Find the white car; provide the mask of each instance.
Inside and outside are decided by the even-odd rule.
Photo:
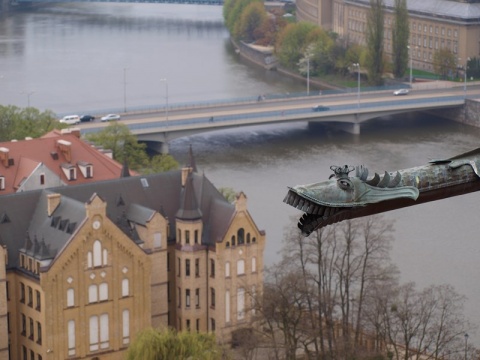
[[[58,121],[61,123],[63,123],[69,125],[76,125],[80,123],[80,117],[77,115],[69,115],[64,117]]]
[[[109,114],[101,118],[101,122],[112,121],[120,120],[120,115],[116,114]]]
[[[393,93],[393,95],[397,96],[400,95],[407,95],[409,92],[409,90],[405,88],[400,89],[396,90]]]

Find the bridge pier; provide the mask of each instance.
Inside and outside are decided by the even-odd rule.
[[[349,133],[355,135],[359,135],[360,133],[360,124],[358,123],[335,123],[331,125],[338,129]]]

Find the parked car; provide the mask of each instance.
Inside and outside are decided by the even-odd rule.
[[[405,88],[400,89],[396,90],[393,93],[393,95],[397,96],[400,95],[407,95],[409,92],[409,90]]]
[[[80,123],[80,117],[77,115],[68,115],[59,120],[60,123],[63,123],[69,125],[75,125]]]
[[[317,105],[312,108],[312,110],[315,112],[326,111],[330,109],[329,107],[321,105]]]
[[[80,122],[90,122],[95,120],[95,117],[91,115],[82,115],[80,118]]]
[[[101,121],[104,122],[109,121],[113,121],[120,120],[120,115],[116,114],[109,114],[101,118]]]

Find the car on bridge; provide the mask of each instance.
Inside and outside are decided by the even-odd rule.
[[[393,95],[397,96],[402,95],[407,95],[409,92],[409,90],[405,88],[400,89],[396,90],[393,93]]]
[[[81,116],[80,117],[80,122],[91,122],[95,120],[95,117],[91,115],[83,115]]]
[[[317,105],[312,108],[312,109],[314,112],[318,112],[330,110],[330,108],[326,106],[321,105]]]
[[[120,115],[116,114],[109,114],[105,116],[104,115],[101,119],[101,122],[112,121],[120,120]]]
[[[69,125],[76,125],[80,123],[80,117],[77,115],[69,115],[65,116],[61,119],[58,121],[61,123]]]

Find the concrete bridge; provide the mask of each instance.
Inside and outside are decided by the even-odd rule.
[[[12,5],[16,5],[38,3],[50,3],[55,2],[59,3],[76,2],[99,2],[122,3],[161,3],[184,4],[188,4],[211,5],[223,5],[223,0],[0,0],[1,1],[9,1]]]
[[[354,97],[349,100],[330,104],[323,102],[328,105],[323,111],[314,111],[311,105],[303,103],[301,99],[295,100],[299,103],[274,102],[263,107],[242,107],[238,105],[231,105],[231,109],[223,105],[221,110],[213,108],[205,109],[190,109],[188,113],[175,115],[172,111],[170,117],[160,116],[149,118],[122,121],[141,142],[145,142],[149,148],[162,153],[168,153],[168,142],[181,137],[194,135],[204,132],[217,131],[225,129],[280,123],[306,122],[311,123],[328,123],[350,133],[361,134],[361,124],[369,120],[390,115],[420,111],[433,111],[441,109],[448,109],[463,108],[466,100],[465,96],[439,93],[433,96],[414,97],[410,95],[401,99],[391,96],[386,100],[375,99],[361,102]],[[83,134],[101,130],[105,124],[97,124],[80,128]]]

